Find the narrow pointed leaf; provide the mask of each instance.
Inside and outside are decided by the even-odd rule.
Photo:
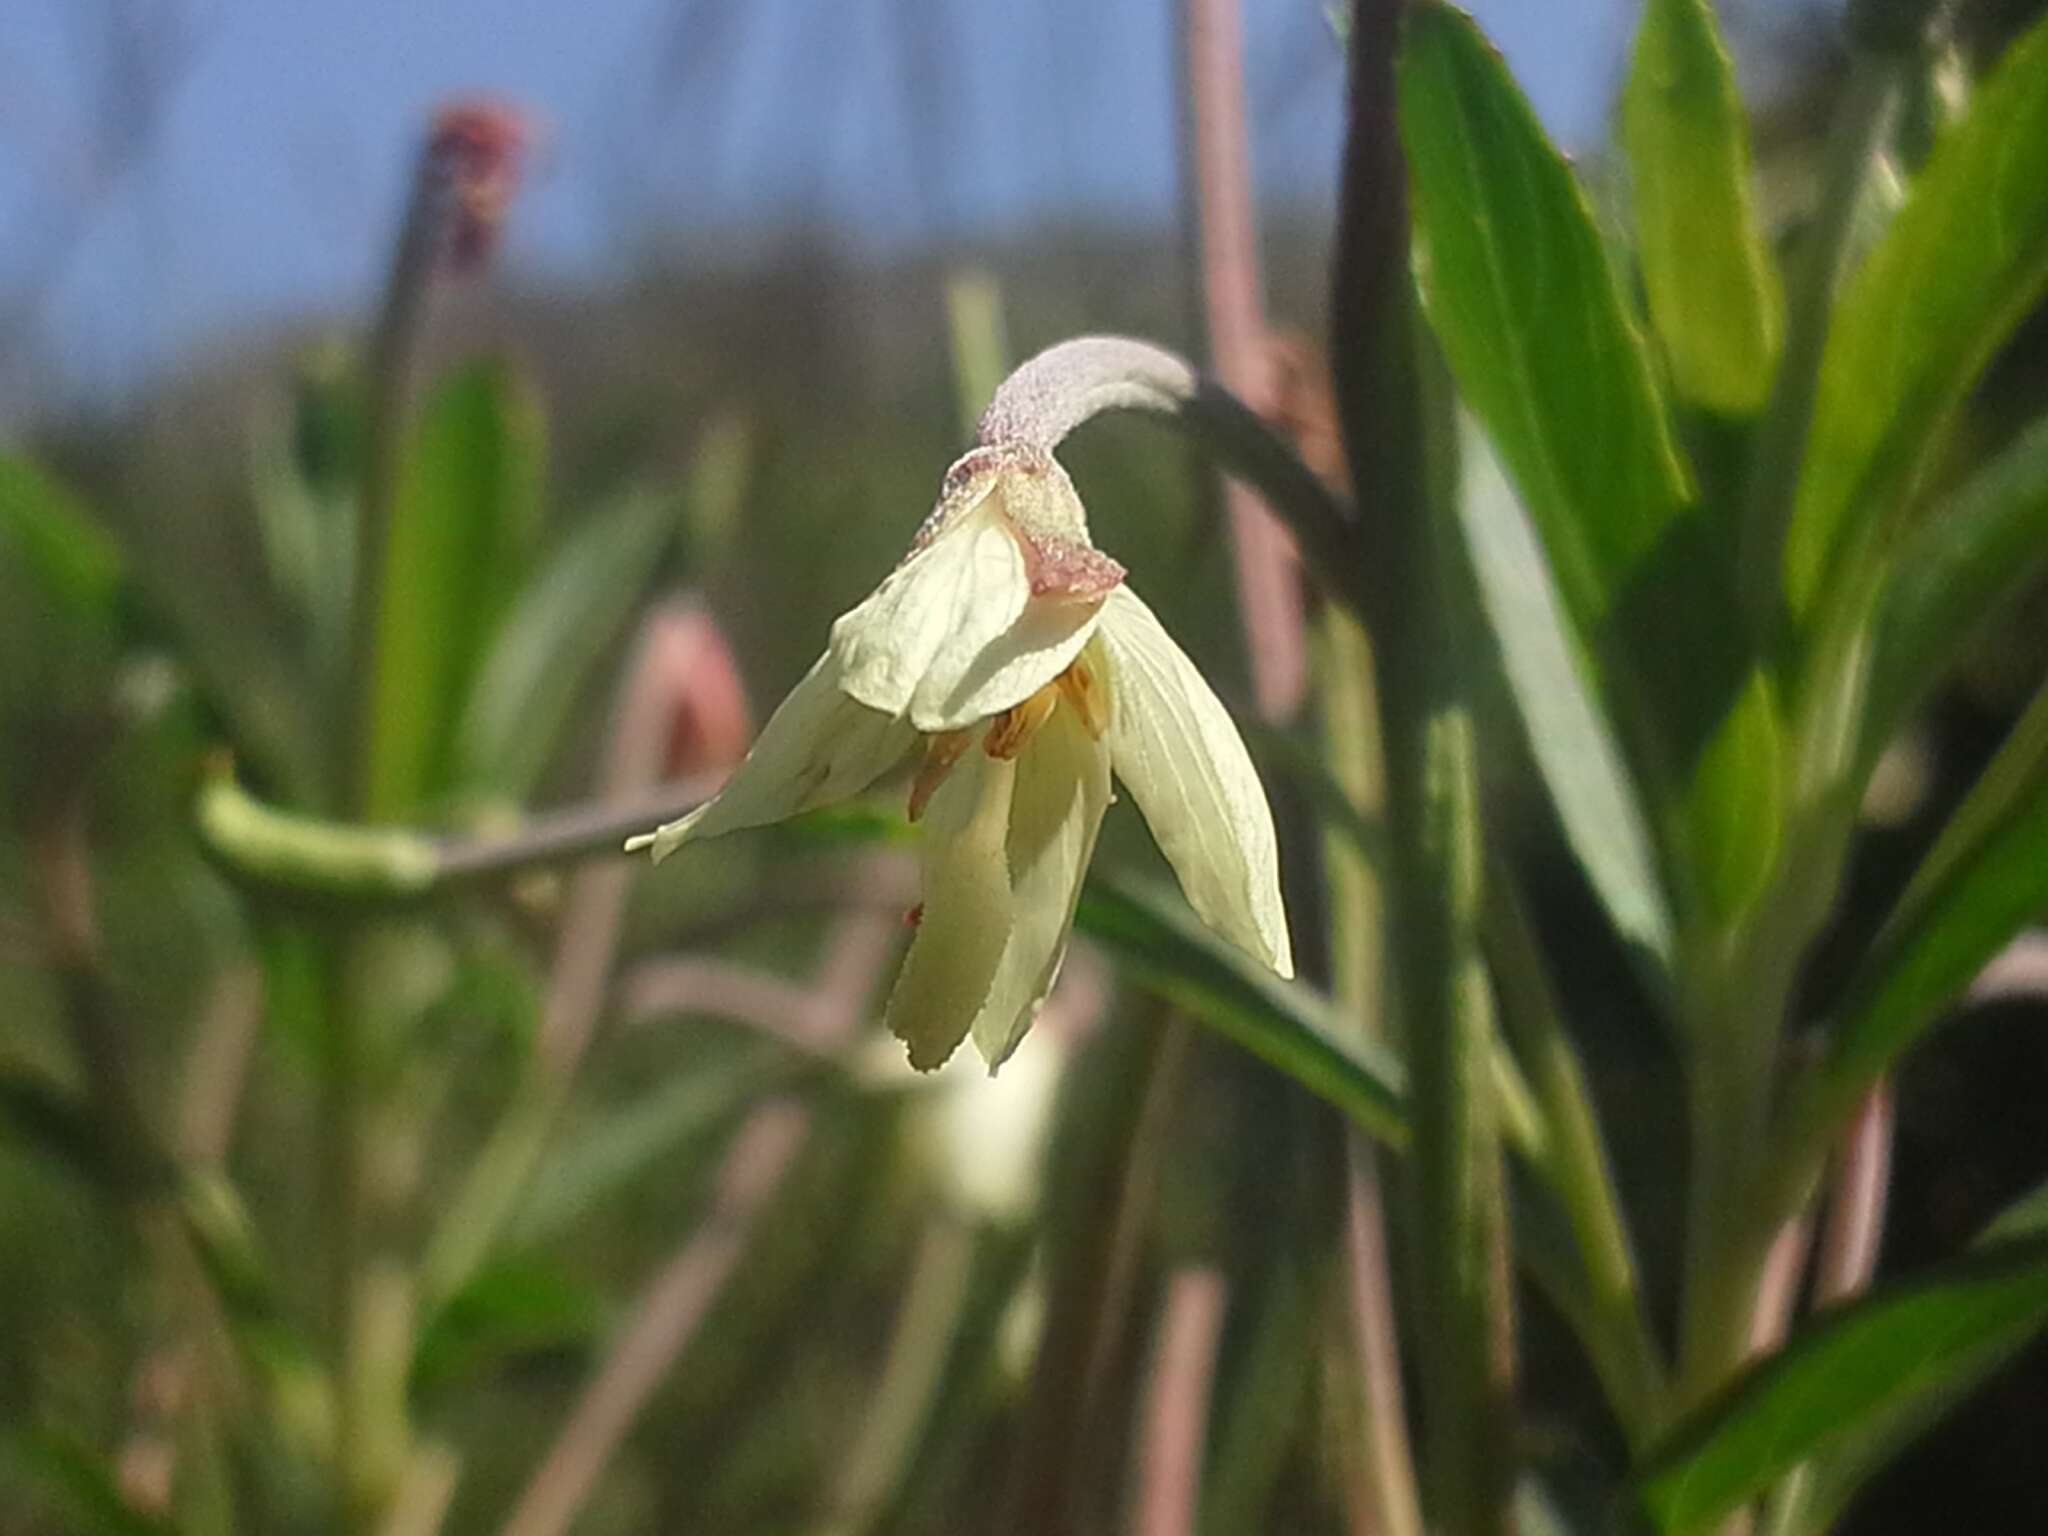
[[[533,1249],[560,1236],[579,1220],[613,1205],[654,1169],[689,1166],[693,1149],[709,1141],[764,1093],[774,1074],[756,1062],[699,1071],[677,1078],[638,1101],[610,1111],[585,1129],[560,1141],[537,1170],[507,1230],[510,1244]]]
[[[1847,1443],[1812,1467],[1806,1505],[1810,1529],[1830,1529],[1853,1497],[1871,1477],[2006,1364],[2030,1339],[2041,1322],[2038,1315],[2017,1317],[2009,1329],[1992,1331],[1967,1357],[1954,1362],[1943,1385],[1904,1402],[1860,1426]],[[2041,1186],[2006,1207],[1980,1234],[1976,1246],[1980,1252],[1996,1251],[1998,1245],[2048,1237],[2048,1185]]]
[[[1959,1384],[1980,1380],[1989,1362],[2006,1354],[2048,1321],[2048,1239],[2034,1238],[1993,1247],[1821,1317],[1676,1430],[1637,1474],[1639,1500],[1660,1531],[1672,1536],[1708,1530],[1800,1463],[1850,1446],[1860,1434],[1897,1422],[1918,1405],[1953,1402]]]
[[[1846,1104],[1914,1042],[1988,961],[2048,904],[2048,688],[2044,686],[1944,829],[1878,937],[1842,1012],[1842,1023],[1824,1070],[1829,1103]]]
[[[1639,257],[1651,314],[1679,395],[1714,412],[1741,416],[1759,410],[1770,393],[1782,332],[1782,296],[1754,207],[1747,128],[1730,58],[1706,0],[1649,0],[1643,10],[1622,102],[1622,135],[1628,161]]]
[[[1084,889],[1076,926],[1104,947],[1130,978],[1185,1010],[1193,1018],[1256,1055],[1338,1109],[1369,1134],[1399,1146],[1407,1134],[1401,1068],[1385,1053],[1345,1044],[1328,1002],[1308,987],[1284,980],[1206,928],[1173,897],[1137,883],[1097,878]]]
[[[1785,553],[1786,589],[1794,614],[1808,615],[1833,564],[1874,532],[1912,490],[1975,376],[2048,285],[2048,20],[2042,20],[2013,44],[1975,94],[1968,115],[1939,141],[1897,215],[1844,289],[1830,327]]]
[[[385,557],[377,627],[369,808],[374,819],[403,819],[447,787],[456,721],[490,635],[523,579],[530,554],[541,490],[541,430],[538,410],[515,376],[500,365],[484,364],[458,371],[427,402],[402,464]]]
[[[1762,895],[1776,866],[1783,824],[1782,761],[1778,707],[1768,676],[1760,670],[1752,672],[1696,761],[1682,810],[1687,865],[1700,906],[1713,919],[1724,924],[1733,923]]]
[[[456,735],[454,783],[466,790],[496,792],[516,801],[528,795],[560,744],[563,729],[600,662],[630,624],[683,521],[685,498],[635,489],[578,524],[547,559],[496,630],[469,693]]]
[[[1463,397],[1483,423],[1542,538],[1564,605],[1582,636],[1588,636],[1686,503],[1690,488],[1655,389],[1645,347],[1630,317],[1584,194],[1497,55],[1468,18],[1442,3],[1419,3],[1410,9],[1399,64],[1399,122],[1411,174],[1416,274],[1429,322],[1441,341]]]
[[[1961,656],[1971,640],[2014,609],[2048,569],[2048,421],[2033,425],[1935,511],[1909,541],[1879,603],[1876,654],[1858,753],[1864,765],[1873,763],[1904,719]]]
[[[62,604],[76,618],[103,627],[110,623],[122,579],[122,562],[118,546],[69,492],[28,460],[0,452],[0,559],[20,562],[44,593]]]
[[[1503,671],[1568,842],[1620,936],[1664,967],[1671,959],[1672,923],[1644,814],[1560,604],[1545,557],[1527,517],[1479,433],[1466,433],[1466,480],[1459,508],[1465,544]]]

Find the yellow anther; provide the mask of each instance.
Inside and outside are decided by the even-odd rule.
[[[1052,714],[1057,705],[1061,691],[1056,683],[1048,683],[1019,704],[993,718],[984,741],[984,750],[992,759],[1014,759]]]
[[[1106,681],[1093,671],[1085,660],[1077,659],[1056,680],[1062,694],[1093,738],[1100,740],[1109,727],[1111,701]]]
[[[929,801],[971,743],[971,730],[956,730],[928,736],[925,741],[925,755],[911,786],[908,803],[908,819],[914,823],[920,819]]]

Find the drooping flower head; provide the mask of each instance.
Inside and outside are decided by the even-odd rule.
[[[662,858],[687,842],[770,823],[907,775],[907,812],[923,826],[923,895],[915,936],[888,1004],[887,1021],[920,1069],[940,1065],[969,1033],[993,1069],[1017,1047],[1055,981],[1113,777],[1131,793],[1196,913],[1214,930],[1284,976],[1293,974],[1271,814],[1241,738],[1213,691],[1124,579],[1124,568],[1092,545],[1079,495],[1047,447],[1016,439],[986,442],[956,463],[904,560],[866,600],[834,622],[826,651],[770,719],[749,756],[714,800],[635,843]]]

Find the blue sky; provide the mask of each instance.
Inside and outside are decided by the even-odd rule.
[[[450,94],[480,89],[524,102],[549,125],[548,148],[521,193],[504,256],[513,276],[563,282],[603,280],[657,250],[716,244],[774,224],[826,222],[850,246],[880,253],[938,235],[974,239],[1057,214],[1164,222],[1177,201],[1170,0],[112,0],[5,0],[0,65],[0,382],[19,370],[24,334],[56,372],[33,381],[42,396],[115,395],[233,330],[300,313],[357,309],[368,300],[419,125]],[[1340,116],[1341,66],[1320,0],[1245,0],[1256,177],[1267,196],[1324,199],[1331,184]],[[1634,0],[1472,0],[1558,136],[1582,144],[1601,132]],[[139,154],[93,158],[103,103],[127,98],[78,16],[118,5],[145,24],[147,66],[167,60],[174,84]]]

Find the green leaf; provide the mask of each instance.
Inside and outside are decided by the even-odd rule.
[[[656,1166],[675,1167],[687,1162],[691,1147],[716,1135],[763,1090],[768,1071],[758,1060],[719,1070],[698,1071],[670,1082],[644,1099],[607,1113],[586,1131],[559,1144],[539,1166],[509,1226],[507,1242],[535,1247],[556,1237],[582,1217],[605,1207]]]
[[[22,1481],[34,1487],[51,1510],[62,1512],[63,1530],[97,1536],[175,1536],[179,1528],[169,1518],[145,1513],[131,1505],[121,1490],[114,1462],[73,1437],[50,1429],[34,1429],[13,1436],[4,1456]]]
[[[1874,942],[1841,1010],[1842,1024],[1823,1070],[1830,1102],[1843,1103],[1888,1068],[1997,952],[2048,904],[2048,686],[2044,686],[1945,827]]]
[[[515,800],[525,798],[560,744],[561,733],[595,669],[634,618],[649,583],[682,523],[685,499],[636,489],[574,528],[516,602],[495,635],[466,702],[457,734],[455,783],[467,790],[491,790]]]
[[[1837,560],[1881,534],[1892,512],[1910,495],[1974,378],[2048,284],[2048,20],[2043,20],[2011,47],[1976,93],[1968,115],[1939,141],[1889,228],[1845,286],[1829,331],[1785,552],[1786,591],[1794,614],[1807,617]]]
[[[1407,1136],[1401,1069],[1385,1052],[1341,1044],[1341,1031],[1326,999],[1300,984],[1285,981],[1209,931],[1174,896],[1133,882],[1094,877],[1086,885],[1077,913],[1076,926],[1108,950],[1125,975],[1290,1077],[1349,1117],[1366,1133],[1398,1146]]]
[[[512,1356],[583,1342],[597,1329],[601,1310],[595,1295],[553,1266],[534,1259],[501,1259],[480,1270],[433,1315],[421,1332],[414,1355],[410,1388],[424,1397],[494,1368]]]
[[[1775,693],[1766,674],[1758,669],[1750,677],[1697,760],[1683,810],[1687,868],[1703,907],[1715,921],[1726,924],[1741,916],[1763,893],[1776,866],[1784,820],[1781,738]]]
[[[1689,499],[1689,485],[1653,382],[1651,370],[1582,190],[1505,68],[1470,19],[1441,3],[1418,3],[1409,12],[1398,67],[1400,129],[1411,176],[1416,277],[1430,322],[1442,343],[1462,395],[1486,428],[1542,538],[1563,601],[1582,637],[1590,635]]]
[[[1806,1529],[1829,1529],[1865,1481],[2018,1353],[2038,1326],[2039,1318],[2020,1318],[2008,1329],[1983,1340],[1967,1359],[1956,1361],[1942,1386],[1901,1404],[1859,1427],[1847,1444],[1817,1463],[1812,1469],[1805,1494]],[[2048,1185],[2042,1185],[2006,1207],[1979,1235],[1976,1245],[1979,1252],[1995,1252],[2000,1244],[2036,1239],[2048,1233]]]
[[[2035,1238],[1990,1248],[1823,1316],[1676,1429],[1637,1473],[1636,1489],[1645,1510],[1668,1536],[1714,1529],[1720,1521],[1804,1461],[1839,1450],[1876,1426],[1892,1423],[1924,1403],[1953,1401],[1958,1383],[1979,1379],[1989,1365],[2048,1322],[2048,1239]]]
[[[0,452],[0,551],[21,562],[42,591],[77,619],[102,628],[111,625],[123,575],[119,549],[74,496],[36,466],[16,456]]]
[[[1671,956],[1672,924],[1647,825],[1622,758],[1560,606],[1546,560],[1527,518],[1481,435],[1467,431],[1464,448],[1465,484],[1459,506],[1464,542],[1505,678],[1568,842],[1620,936],[1666,968]]]
[[[405,820],[447,787],[456,720],[490,635],[525,575],[542,490],[542,435],[538,409],[517,376],[500,364],[464,367],[447,380],[427,403],[401,466],[382,577],[377,625],[369,815],[376,820]]]
[[[2012,610],[2048,570],[2048,421],[2033,425],[1932,513],[1907,543],[1879,601],[1875,656],[1859,740],[1859,761],[1866,768],[1874,762],[1906,716],[1959,658],[1971,640]]]
[[[0,1126],[5,1126],[9,1133],[91,1183],[112,1186],[113,1173],[97,1127],[78,1096],[23,1065],[0,1065]]]
[[[1770,394],[1782,336],[1783,300],[1751,196],[1751,165],[1745,117],[1731,61],[1706,0],[1647,0],[1622,98],[1621,134],[1628,160],[1639,256],[1650,312],[1669,359],[1672,382],[1681,396],[1717,413],[1742,416],[1760,409]]]

